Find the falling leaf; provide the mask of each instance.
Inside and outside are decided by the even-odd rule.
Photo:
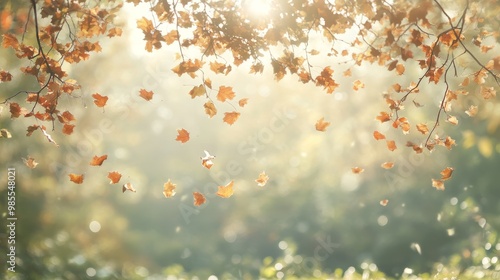
[[[354,167],[352,168],[351,169],[352,173],[356,174],[360,174],[360,173],[364,172],[364,169],[360,167]]]
[[[481,93],[484,99],[491,99],[495,97],[496,97],[496,90],[492,87],[481,86]]]
[[[452,146],[456,145],[454,138],[453,140],[449,135],[445,140],[444,142],[444,146],[449,150],[453,149],[452,148]]]
[[[17,118],[22,114],[24,114],[25,109],[20,107],[21,106],[17,103],[10,103],[9,108],[10,108],[11,118]]]
[[[422,124],[417,124],[416,127],[418,131],[425,135],[426,134],[429,132],[428,128],[426,124],[420,123]]]
[[[444,184],[442,180],[438,180],[432,179],[432,186],[438,190],[444,190],[445,188]]]
[[[240,107],[244,107],[247,103],[248,102],[248,98],[242,98],[244,99],[240,99],[238,103]]]
[[[205,112],[205,113],[209,115],[210,117],[211,118],[216,115],[217,111],[217,109],[215,107],[213,102],[212,101],[208,101],[204,104]]]
[[[324,121],[324,118],[319,119],[316,123],[315,126],[315,127],[317,131],[322,131],[322,132],[326,131],[326,129],[330,124],[330,122],[328,122]]]
[[[27,159],[23,158],[23,161],[26,166],[32,169],[34,169],[38,164],[35,160],[35,159],[29,156],[28,157]]]
[[[454,116],[449,116],[447,119],[448,122],[454,125],[457,125],[458,123],[458,119]]]
[[[110,180],[110,184],[115,184],[119,182],[122,176],[119,172],[113,171],[112,172],[108,172],[108,174],[107,178],[111,179]]]
[[[374,131],[373,134],[374,138],[377,140],[387,139],[386,138],[386,136],[378,131]]]
[[[223,186],[218,186],[218,188],[217,195],[223,198],[228,198],[232,196],[234,192],[233,188],[234,182],[232,181],[230,181],[227,185]]]
[[[122,191],[123,193],[128,190],[128,191],[135,192],[136,192],[136,190],[131,183],[125,183],[122,187]]]
[[[442,181],[449,180],[447,179],[451,178],[452,174],[454,170],[452,167],[448,167],[446,168],[440,172],[441,176],[442,176],[441,179]]]
[[[59,121],[62,123],[69,123],[76,120],[72,114],[68,111],[66,111],[61,114],[57,116]]]
[[[176,139],[174,140],[179,141],[182,143],[186,143],[190,138],[189,132],[184,129],[179,129],[177,130],[178,134]]]
[[[91,166],[101,166],[103,162],[107,159],[107,155],[103,155],[101,156],[94,156],[91,162],[90,163]]]
[[[69,175],[70,181],[75,182],[73,183],[79,184],[83,183],[84,177],[84,175],[83,174],[77,175],[79,174],[70,173]]]
[[[269,178],[266,174],[264,170],[263,172],[259,174],[259,177],[254,181],[258,183],[258,186],[262,187],[266,185],[266,184],[269,179]]]
[[[365,84],[359,80],[357,80],[353,82],[353,90],[358,91],[360,89],[365,87]]]
[[[169,180],[164,184],[163,193],[166,198],[168,198],[173,196],[177,193],[175,191],[176,187],[176,184],[174,184]]]
[[[477,114],[478,110],[478,107],[473,105],[471,105],[468,110],[465,111],[465,112],[468,116],[473,117]]]
[[[385,206],[387,206],[389,201],[388,199],[384,199],[380,201],[380,205]]]
[[[10,132],[6,129],[1,129],[0,132],[0,138],[11,138],[12,136]]]
[[[42,125],[43,126],[39,127],[42,131],[45,136],[49,142],[55,144],[57,146],[59,146],[53,139],[50,134],[47,133],[45,127]]]
[[[63,127],[62,132],[67,135],[71,135],[73,132],[75,125],[69,124],[64,124]]]
[[[399,63],[399,64],[396,65],[396,72],[398,75],[402,75],[405,71],[405,69],[404,65]]]
[[[385,169],[389,169],[393,168],[394,164],[393,162],[385,162],[381,164],[381,167]]]
[[[378,120],[382,123],[391,120],[391,116],[388,113],[384,112],[380,112],[380,114],[375,118]]]
[[[205,168],[210,169],[213,165],[212,159],[216,158],[215,157],[215,156],[210,155],[208,151],[204,150],[205,155],[206,156],[202,157],[201,156],[202,164]]]
[[[204,195],[198,192],[193,192],[194,204],[195,206],[199,206],[205,203],[206,199]]]
[[[397,149],[397,147],[394,140],[388,140],[387,141],[386,140],[387,146],[390,151],[395,151],[393,150]]]
[[[154,93],[152,92],[154,91],[148,91],[144,89],[141,89],[140,92],[139,96],[145,99],[145,100],[150,101],[152,98]]]
[[[233,92],[232,87],[220,86],[219,89],[217,96],[217,100],[224,102],[227,100],[231,100],[235,97],[235,93]]]
[[[240,115],[240,113],[238,112],[232,111],[234,112],[225,112],[224,115],[223,121],[229,124],[230,125],[234,124],[239,117]]]
[[[205,88],[203,84],[201,84],[198,86],[193,87],[189,93],[189,94],[191,97],[193,99],[198,96],[203,96],[207,93],[206,92]]]
[[[91,95],[94,99],[94,103],[96,106],[101,108],[105,106],[108,100],[108,98],[107,96],[103,96],[98,93],[95,93]]]
[[[412,243],[410,247],[411,247],[412,250],[415,250],[420,256],[422,253],[421,248],[419,244],[417,243]]]

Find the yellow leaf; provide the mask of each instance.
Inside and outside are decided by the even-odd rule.
[[[259,177],[254,181],[258,183],[258,186],[262,187],[266,185],[266,184],[269,179],[269,178],[266,174],[264,170],[263,172],[259,174]]]
[[[235,93],[233,92],[232,87],[220,86],[219,89],[217,96],[217,100],[224,102],[227,100],[231,100],[235,97]]]
[[[164,184],[163,193],[166,198],[168,198],[173,196],[177,193],[175,191],[176,187],[176,184],[173,184],[168,178],[168,181]]]
[[[193,87],[189,93],[189,94],[191,97],[193,99],[198,96],[202,96],[205,95],[206,91],[204,85],[201,84],[198,86]]]
[[[474,117],[476,115],[478,111],[478,107],[473,105],[471,105],[468,110],[465,111],[466,114],[470,117]]]
[[[328,122],[324,121],[324,118],[319,119],[316,123],[315,126],[315,127],[317,131],[322,131],[322,132],[326,131],[326,129],[330,124],[330,122]]]
[[[438,180],[432,179],[432,186],[438,190],[444,190],[445,188],[444,184],[442,180]]]
[[[248,102],[248,98],[242,98],[244,99],[240,99],[238,103],[240,107],[244,107],[247,103]]]
[[[239,118],[240,114],[239,112],[225,112],[224,115],[223,121],[229,124],[230,125],[234,124],[235,121]]]
[[[228,198],[232,196],[234,192],[233,188],[234,182],[235,181],[230,181],[227,185],[223,186],[218,186],[218,188],[217,195],[223,198]]]
[[[213,102],[212,101],[208,101],[204,104],[205,112],[205,113],[209,115],[211,119],[214,115],[216,115],[217,111],[216,107],[215,107]]]

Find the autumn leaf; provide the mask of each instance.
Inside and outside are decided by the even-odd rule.
[[[382,123],[391,120],[391,116],[388,113],[384,112],[380,112],[380,114],[375,118],[378,120]]]
[[[317,131],[322,131],[322,132],[326,131],[326,129],[330,124],[330,122],[328,122],[324,121],[324,118],[319,119],[316,123],[315,126],[315,127]]]
[[[219,89],[217,96],[217,100],[224,102],[227,100],[231,100],[235,97],[235,93],[233,92],[232,87],[220,86]]]
[[[148,101],[149,101],[153,98],[153,94],[155,94],[151,91],[148,91],[144,89],[141,89],[140,92],[139,96],[143,98]]]
[[[378,131],[374,131],[373,134],[374,138],[377,140],[381,140],[386,139],[386,136]]]
[[[215,114],[216,116],[217,110],[215,107],[213,102],[211,101],[207,101],[204,105],[206,115],[207,113],[211,119]]]
[[[482,95],[484,99],[491,99],[495,97],[496,97],[496,90],[492,87],[481,86],[481,95]]]
[[[107,178],[111,179],[110,180],[110,184],[115,184],[119,182],[122,176],[119,172],[113,171],[112,172],[108,172]]]
[[[255,181],[258,185],[258,186],[262,187],[266,185],[266,184],[269,179],[269,178],[266,174],[264,170],[263,172],[259,174],[259,176]]]
[[[230,181],[227,185],[223,186],[218,186],[218,190],[216,194],[221,197],[224,198],[228,198],[232,196],[234,192],[233,188],[234,182],[232,181]]]
[[[360,174],[360,173],[364,172],[364,169],[360,167],[354,167],[352,168],[351,169],[352,173],[356,174]]]
[[[394,164],[393,162],[385,162],[381,164],[381,167],[385,169],[389,169],[393,168]]]
[[[387,140],[386,142],[387,144],[387,148],[391,151],[395,151],[393,150],[397,149],[397,147],[394,140]]]
[[[466,114],[470,117],[474,117],[477,113],[478,111],[478,107],[474,105],[471,105],[468,110],[465,111]]]
[[[417,124],[416,127],[418,131],[425,135],[426,134],[429,132],[428,128],[426,124],[420,123],[421,124]]]
[[[365,86],[365,84],[359,80],[357,80],[353,82],[353,90],[358,91],[360,89],[364,88]]]
[[[452,148],[452,146],[456,145],[455,140],[453,139],[449,136],[448,135],[446,139],[445,139],[444,143],[443,143],[445,147],[449,150],[453,149]]]
[[[75,125],[69,124],[64,124],[63,127],[62,132],[67,135],[71,135],[73,132]]]
[[[94,103],[96,106],[101,108],[105,106],[108,100],[108,98],[107,96],[103,96],[98,93],[95,93],[91,95],[94,99]]]
[[[224,115],[223,121],[229,124],[230,125],[234,124],[238,118],[239,118],[240,114],[239,112],[234,112],[235,111],[231,112],[225,112]]]
[[[193,87],[189,93],[189,94],[191,97],[193,99],[198,96],[203,96],[207,93],[206,92],[205,88],[203,84],[201,84],[198,86]]]
[[[24,114],[25,109],[20,107],[21,106],[17,103],[10,103],[9,108],[10,108],[11,118],[17,118],[22,114]]]
[[[8,82],[12,80],[12,74],[9,73],[9,72],[2,70],[0,72],[0,82]]]
[[[198,192],[193,192],[194,204],[195,206],[199,206],[205,203],[206,201],[206,199],[204,195]]]
[[[248,100],[248,98],[242,98],[244,99],[240,99],[238,102],[238,105],[241,107],[243,107],[247,104]]]
[[[210,169],[213,165],[212,159],[213,159],[216,157],[211,155],[210,154],[208,151],[204,150],[205,156],[200,158],[202,160],[202,164],[205,168]]]
[[[33,169],[38,165],[38,162],[35,161],[35,159],[29,156],[28,157],[27,159],[23,158],[22,158],[25,165],[30,168]]]
[[[10,132],[6,129],[0,129],[0,138],[11,138],[12,136]]]
[[[101,156],[94,156],[90,163],[88,163],[92,166],[101,166],[103,162],[107,159],[107,155],[103,155]]]
[[[178,129],[177,131],[178,133],[177,138],[175,140],[180,142],[182,143],[186,143],[190,138],[189,132],[187,130],[183,129]]]
[[[66,111],[57,116],[59,121],[62,123],[69,123],[76,120],[72,114],[68,111]]]
[[[69,175],[70,181],[75,182],[73,183],[79,184],[83,183],[84,177],[84,175],[83,174],[77,175],[79,174],[70,173]]]
[[[53,139],[51,135],[46,132],[46,128],[42,125],[43,126],[39,127],[42,131],[42,132],[49,142],[52,143],[58,147],[59,146]]]
[[[380,201],[380,205],[385,206],[387,206],[389,202],[389,200],[388,199],[384,199]]]
[[[125,183],[122,187],[122,191],[123,193],[128,190],[128,191],[135,192],[136,192],[136,190],[131,183]]]
[[[438,190],[444,190],[445,188],[444,184],[442,180],[438,180],[432,179],[432,186]]]
[[[176,187],[176,184],[174,184],[169,180],[164,184],[163,193],[166,198],[168,198],[173,196],[177,193],[175,191]]]
[[[458,119],[454,116],[448,116],[447,121],[452,124],[455,125],[459,124],[458,123]]]
[[[399,75],[403,75],[405,71],[405,69],[404,65],[399,63],[399,64],[396,65],[396,73]]]
[[[441,176],[442,176],[441,179],[443,181],[450,179],[454,170],[452,167],[448,167],[446,168],[440,172]]]

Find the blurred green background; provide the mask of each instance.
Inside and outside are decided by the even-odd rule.
[[[421,142],[426,139],[415,130],[406,136],[373,119],[384,108],[383,91],[395,82],[408,83],[420,73],[407,67],[408,75],[396,79],[383,68],[375,66],[353,68],[353,77],[341,77],[349,65],[338,65],[332,60],[341,87],[330,96],[320,88],[302,84],[289,76],[276,83],[269,68],[261,75],[248,75],[245,69],[237,69],[227,76],[211,76],[215,89],[220,85],[232,85],[238,99],[249,98],[248,106],[238,109],[242,115],[232,127],[222,122],[223,112],[233,111],[238,102],[218,105],[219,113],[211,120],[203,111],[204,98],[191,99],[187,92],[200,81],[178,76],[169,70],[177,64],[172,50],[166,49],[150,54],[144,52],[140,32],[123,19],[126,31],[123,37],[102,42],[103,52],[68,70],[83,86],[78,95],[61,97],[61,110],[70,110],[78,121],[73,135],[63,135],[58,124],[51,133],[59,148],[48,142],[39,131],[26,138],[26,126],[34,124],[23,119],[11,119],[6,105],[0,107],[0,127],[8,129],[14,137],[0,140],[0,188],[2,221],[1,246],[1,273],[6,271],[6,183],[7,167],[16,168],[17,262],[16,273],[5,274],[5,279],[274,279],[374,278],[381,277],[434,277],[499,278],[500,178],[500,107],[497,101],[480,101],[478,89],[471,88],[471,94],[460,98],[457,110],[458,127],[443,122],[441,135],[451,135],[458,143],[451,151],[439,146],[432,154],[427,151],[418,156],[403,145],[408,141]],[[404,111],[413,118],[432,126],[440,97],[425,93],[435,91],[434,85],[423,86],[418,100],[424,107]],[[36,88],[31,79],[25,78],[1,85],[1,100],[18,91]],[[449,166],[455,169],[443,192],[431,187],[431,178],[440,178],[439,172]],[[398,149],[390,153],[383,141],[376,142],[371,134],[376,129],[398,142]],[[235,195],[227,200],[215,195],[217,185],[224,185],[232,179],[235,183]],[[4,69],[15,69],[18,63],[10,50],[1,49],[0,65]],[[168,200],[162,195],[163,185],[169,179],[177,185],[177,194]],[[212,169],[208,170],[199,164],[204,149],[216,156]],[[110,98],[104,109],[95,107],[91,95],[97,92]],[[180,127],[190,131],[191,140],[184,144],[174,140]],[[193,206],[192,191],[204,193],[208,201],[200,207]],[[109,156],[101,167],[88,166],[92,156],[105,154]],[[322,117],[331,122],[326,132],[315,131],[314,123]],[[111,185],[106,177],[111,170],[123,174],[120,184]],[[258,187],[254,181],[263,170],[271,178],[265,187]],[[69,181],[68,173],[83,173],[86,179],[80,186]],[[154,98],[149,103],[138,96],[140,88],[155,91]],[[462,113],[471,104],[479,105],[479,114],[473,119]],[[34,170],[24,166],[22,158],[34,157],[39,164]],[[138,191],[121,193],[121,184],[131,182]],[[353,91],[352,84],[358,77],[366,84],[364,89]],[[385,161],[395,161],[395,167],[387,171],[379,166]],[[356,166],[366,169],[362,174],[353,174],[350,169]],[[388,198],[387,207],[379,203]]]

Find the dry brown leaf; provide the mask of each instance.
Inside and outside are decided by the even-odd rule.
[[[374,138],[377,140],[387,139],[386,138],[386,136],[378,131],[374,131],[373,134]]]
[[[108,100],[108,98],[107,96],[103,96],[98,93],[95,93],[91,95],[94,99],[94,104],[98,107],[104,107],[106,104]]]
[[[175,191],[176,187],[176,184],[174,184],[168,179],[169,180],[165,183],[164,184],[163,193],[166,198],[168,198],[173,196],[177,193]]]
[[[115,184],[119,182],[121,178],[122,175],[118,172],[114,171],[112,172],[108,172],[108,174],[107,178],[111,179],[110,180],[110,184]]]
[[[107,155],[103,155],[101,156],[94,156],[91,162],[90,163],[91,166],[101,166],[103,162],[107,159]]]
[[[474,105],[471,105],[468,110],[465,111],[465,112],[468,116],[473,117],[476,115],[478,111],[478,107]]]
[[[69,175],[70,181],[75,182],[73,183],[79,184],[83,183],[84,177],[84,175],[82,174],[78,174],[70,173]]]
[[[443,181],[450,179],[454,170],[452,167],[448,167],[446,168],[440,172],[441,176],[442,176],[441,179]]]
[[[330,124],[330,122],[328,122],[324,121],[324,118],[319,119],[316,123],[315,126],[315,127],[317,131],[322,131],[322,132],[326,131],[326,129]]]
[[[193,192],[194,204],[195,206],[199,206],[205,203],[206,199],[204,195],[198,192]]]
[[[153,91],[148,91],[144,89],[141,89],[140,92],[139,96],[148,101],[150,101],[153,97],[154,94]]]
[[[215,107],[213,102],[212,101],[208,101],[204,104],[205,112],[205,113],[209,115],[210,117],[211,118],[216,115],[217,111],[217,109]]]
[[[26,166],[32,169],[34,169],[38,164],[35,160],[35,159],[29,156],[28,157],[27,159],[23,158],[23,161]]]
[[[416,127],[418,131],[425,135],[426,134],[429,132],[428,128],[426,124],[420,123],[421,124],[417,124]]]
[[[190,138],[189,132],[186,130],[182,128],[177,130],[178,134],[175,140],[180,142],[182,143],[186,143]]]
[[[217,96],[217,100],[224,102],[227,100],[231,100],[235,97],[235,93],[233,92],[232,87],[220,86],[219,89]]]
[[[381,122],[381,123],[386,122],[391,120],[391,116],[386,112],[380,112],[380,114],[375,118]]]

